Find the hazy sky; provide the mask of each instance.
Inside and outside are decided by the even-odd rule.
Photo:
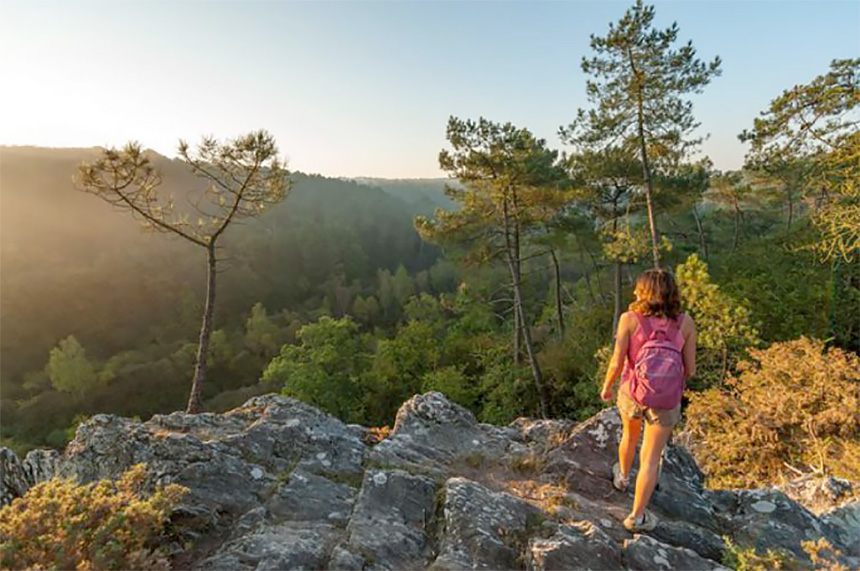
[[[332,176],[439,177],[437,158],[448,117],[486,118],[527,127],[561,149],[556,132],[585,104],[585,79],[578,65],[588,50],[589,34],[605,35],[608,23],[619,18],[631,2],[601,1],[506,2],[400,1],[129,1],[101,2],[0,0],[0,144],[55,146],[120,145],[131,138],[172,157],[179,137],[194,141],[204,133],[228,138],[261,127],[273,132],[292,169]],[[745,150],[735,137],[783,89],[825,73],[831,59],[860,56],[860,1],[774,1],[656,1],[658,26],[679,22],[681,41],[692,39],[702,59],[723,58],[723,74],[694,100],[696,115],[711,137],[702,147],[720,169],[739,168]]]

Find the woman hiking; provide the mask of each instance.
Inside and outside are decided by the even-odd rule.
[[[619,445],[618,460],[612,468],[613,487],[625,492],[644,418],[645,426],[632,510],[622,524],[630,532],[649,531],[656,527],[657,518],[646,508],[657,483],[659,463],[664,449],[680,416],[681,398],[685,381],[696,374],[696,329],[692,318],[681,313],[679,289],[673,275],[666,270],[654,269],[643,272],[637,279],[634,292],[635,300],[619,320],[614,349],[601,393],[601,400],[611,403],[614,383],[622,372],[617,399],[617,405],[623,426],[623,436]]]

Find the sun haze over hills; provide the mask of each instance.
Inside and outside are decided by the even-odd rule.
[[[591,1],[561,2],[129,2],[101,3],[5,0],[0,5],[0,73],[6,87],[0,93],[0,144],[75,147],[118,145],[132,139],[167,156],[175,156],[177,139],[196,140],[200,135],[233,136],[262,127],[271,130],[293,169],[336,177],[433,178],[441,176],[437,161],[448,116],[478,117],[528,126],[555,147],[560,145],[556,133],[585,103],[584,77],[578,64],[588,52],[589,35],[604,28],[626,7],[624,3]],[[724,74],[694,102],[702,133],[711,133],[702,150],[721,169],[739,168],[744,149],[735,136],[783,88],[811,80],[835,58],[857,55],[860,6],[857,2],[714,2],[657,2],[657,26],[680,22],[683,42],[692,37],[702,58],[722,57]]]

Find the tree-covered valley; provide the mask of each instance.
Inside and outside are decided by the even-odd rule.
[[[192,359],[205,285],[205,262],[182,240],[145,233],[94,197],[75,191],[71,178],[79,163],[94,155],[94,150],[4,148],[0,154],[2,174],[2,348],[3,436],[28,445],[61,445],[74,417],[107,410],[143,416],[180,407],[187,395],[189,364]],[[437,294],[455,289],[458,274],[452,264],[439,259],[439,249],[420,240],[412,226],[412,216],[446,200],[439,183],[406,200],[378,188],[294,172],[290,198],[263,217],[238,228],[226,244],[213,350],[219,355],[205,396],[214,407],[230,406],[244,399],[282,343],[293,341],[299,328],[325,314],[338,318],[351,314],[371,328],[388,328],[398,320],[407,296],[418,290]],[[194,193],[201,185],[180,163],[158,156],[153,160],[165,173],[166,187]]]

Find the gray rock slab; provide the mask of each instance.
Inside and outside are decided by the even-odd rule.
[[[227,542],[214,554],[200,562],[194,568],[202,570],[247,570],[266,571],[302,569],[310,570],[324,568],[337,541],[343,540],[344,531],[328,524],[304,522],[283,522],[285,523],[263,525],[253,532]]]
[[[383,470],[371,469],[366,472],[353,514],[347,529],[348,535],[347,546],[350,553],[361,555],[365,561],[364,567],[368,569],[403,569],[424,568],[433,554],[433,523],[435,516],[438,485],[433,479],[399,470]]]
[[[623,555],[625,563],[631,569],[644,571],[663,570],[729,571],[730,570],[719,563],[702,557],[692,550],[669,545],[644,535],[635,535],[633,539],[625,542],[623,546]]]
[[[620,546],[599,527],[588,521],[583,521],[570,525],[560,525],[555,534],[547,538],[538,537],[530,539],[528,568],[543,571],[585,569],[598,571],[614,569],[623,569]]]
[[[537,533],[545,518],[540,509],[512,495],[502,492],[495,492],[473,481],[460,477],[449,479],[445,485],[444,516],[444,535],[442,539],[438,556],[430,568],[435,569],[510,569],[522,567],[528,556],[528,540]]]
[[[310,520],[327,521],[335,525],[345,526],[350,517],[358,490],[343,482],[334,482],[322,476],[296,468],[290,475],[288,482],[277,490],[265,503],[270,518],[276,521],[295,520]]]

